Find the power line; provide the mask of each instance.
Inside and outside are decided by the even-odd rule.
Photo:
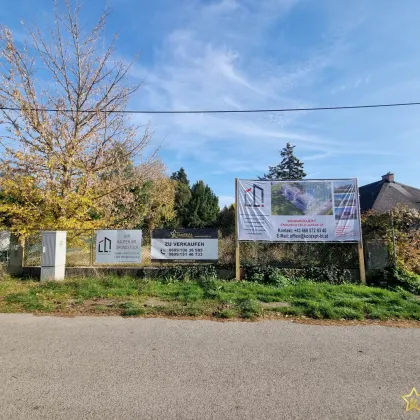
[[[383,108],[398,107],[419,106],[420,102],[406,102],[404,103],[397,103],[375,104],[360,105],[338,106],[311,107],[301,108],[290,108],[268,109],[255,109],[233,110],[115,110],[111,111],[90,109],[77,111],[81,113],[95,113],[100,112],[109,114],[113,113],[124,114],[210,114],[233,113],[259,113],[282,112],[320,111],[356,109]],[[0,107],[0,110],[16,111],[20,111],[24,110],[28,111],[45,112],[77,112],[76,110],[68,109],[35,108],[26,108]]]

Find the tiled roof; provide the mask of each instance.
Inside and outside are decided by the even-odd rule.
[[[372,209],[381,212],[386,212],[398,205],[405,205],[420,210],[420,189],[412,187],[396,182],[390,182],[386,180],[382,180],[360,187],[359,189],[361,210],[362,212]]]

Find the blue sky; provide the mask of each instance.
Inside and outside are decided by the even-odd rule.
[[[153,0],[108,0],[113,12],[109,21],[107,36],[119,31],[117,46],[119,58],[131,60],[136,53],[142,53],[130,75],[134,80],[144,80],[143,87],[131,101],[130,109],[178,110],[307,107],[374,103],[420,101],[420,3],[416,0],[354,0],[347,2],[332,0]],[[169,173],[183,166],[191,180],[204,179],[219,196],[221,205],[233,203],[234,177],[255,178],[280,160],[279,151],[289,141],[296,146],[296,155],[304,161],[308,178],[333,178],[358,177],[360,185],[376,181],[389,170],[396,172],[396,181],[419,187],[420,125],[420,107],[386,109],[254,114],[134,116],[139,123],[150,120],[156,141],[166,145],[161,153]],[[4,4],[0,12],[1,23],[10,27],[18,40],[24,37],[21,22],[36,21],[42,26],[50,21],[52,0],[15,0]],[[84,1],[83,20],[93,24],[106,3],[98,0]]]

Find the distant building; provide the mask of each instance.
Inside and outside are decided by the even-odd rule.
[[[365,185],[359,188],[361,213],[370,210],[374,210],[381,213],[387,212],[398,205],[404,205],[416,209],[420,211],[420,189],[396,182],[395,181],[393,173],[389,172],[385,175],[383,175],[381,180],[370,184]]]
[[[299,188],[292,186],[286,184],[283,188],[283,193],[286,198],[291,202],[300,210],[305,213],[308,211],[309,207],[315,204],[315,200],[313,196],[307,193],[303,193]]]
[[[285,196],[289,201],[293,201],[296,200],[297,196],[302,193],[300,189],[296,187],[292,186],[290,186],[286,184],[283,188],[283,192]]]
[[[296,201],[295,204],[297,208],[304,212],[307,212],[309,207],[313,204],[314,204],[314,199],[311,195],[307,194],[301,194],[296,197]]]

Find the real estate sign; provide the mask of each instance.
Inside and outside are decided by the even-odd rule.
[[[357,242],[361,240],[360,221],[360,211],[356,179],[329,180],[265,181],[237,180],[237,207],[238,239],[247,241],[298,242],[333,242],[342,241]]]
[[[141,262],[141,254],[142,234],[142,230],[98,230],[96,233],[96,263],[101,264],[120,264],[135,263],[137,264]]]
[[[151,243],[152,247],[151,251],[152,257],[152,261],[173,260],[189,260],[212,261],[218,260],[218,234],[217,229],[210,228],[202,229],[191,229],[176,229],[172,230],[166,229],[157,229],[152,232],[152,236]]]

